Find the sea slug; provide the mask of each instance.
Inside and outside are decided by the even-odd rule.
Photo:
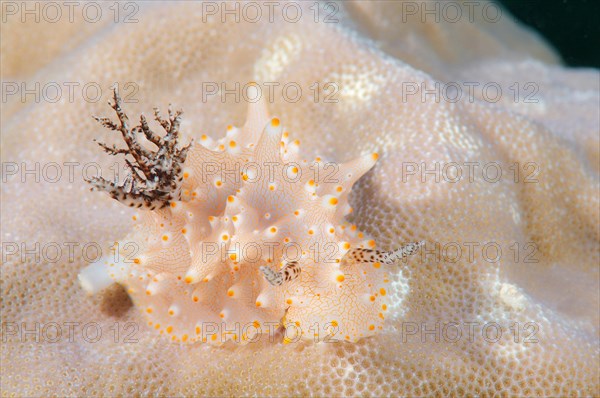
[[[299,140],[291,138],[278,119],[269,117],[264,99],[250,104],[246,123],[240,128],[228,126],[225,137],[215,142],[204,135],[195,143],[179,148],[180,112],[170,110],[167,120],[155,108],[155,119],[167,133],[163,136],[154,133],[143,115],[138,126],[132,127],[115,90],[113,107],[118,117],[118,124],[107,118],[96,118],[103,126],[121,133],[128,148],[122,149],[99,143],[111,155],[125,155],[130,174],[122,184],[97,177],[90,180],[93,189],[108,192],[114,199],[139,210],[132,218],[135,225],[133,231],[113,247],[113,253],[88,266],[78,275],[83,288],[90,293],[95,293],[115,282],[124,285],[135,304],[146,316],[150,327],[178,342],[205,342],[221,344],[229,340],[243,344],[260,339],[263,334],[283,331],[283,341],[334,339],[352,341],[375,334],[382,329],[389,304],[389,267],[395,260],[415,253],[422,243],[411,243],[391,252],[375,250],[376,242],[343,220],[352,210],[348,203],[348,195],[354,183],[374,165],[378,157],[375,152],[339,165],[318,158],[308,159],[301,156]],[[158,149],[152,151],[138,141],[142,135]],[[136,253],[131,255],[132,243]]]

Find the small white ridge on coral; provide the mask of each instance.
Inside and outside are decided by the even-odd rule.
[[[168,122],[157,114],[156,119],[167,132],[168,141],[153,134],[143,117],[140,126],[131,128],[115,93],[115,108],[121,125],[102,118],[103,125],[122,132],[129,150],[104,147],[111,154],[135,152],[136,164],[130,163],[132,174],[137,175],[133,190],[130,180],[122,185],[97,180],[91,181],[95,188],[106,191],[124,204],[141,208],[134,218],[135,228],[123,241],[136,243],[138,254],[131,262],[114,264],[107,258],[81,271],[80,280],[85,290],[93,294],[108,286],[111,280],[125,285],[136,306],[144,313],[150,326],[175,341],[220,344],[229,340],[244,344],[269,331],[270,325],[278,324],[289,331],[285,336],[312,340],[330,338],[352,341],[375,334],[382,329],[388,307],[390,279],[386,265],[416,252],[422,243],[410,244],[392,252],[376,251],[376,243],[353,225],[346,224],[344,218],[351,210],[347,199],[354,183],[374,165],[378,154],[369,154],[340,165],[335,175],[324,171],[327,164],[322,158],[303,158],[299,152],[300,141],[291,137],[278,118],[269,117],[264,98],[249,105],[248,118],[243,127],[228,126],[225,136],[215,142],[204,136],[196,144],[177,151],[177,133],[171,133],[179,127],[179,113],[171,113]],[[139,131],[158,146],[158,152],[149,152],[134,140],[132,131]]]

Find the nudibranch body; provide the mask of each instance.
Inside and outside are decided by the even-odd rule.
[[[99,178],[90,181],[95,189],[107,191],[115,199],[139,210],[133,217],[134,230],[114,247],[113,253],[88,266],[79,276],[82,286],[92,294],[115,282],[125,286],[134,303],[146,315],[149,326],[175,341],[221,343],[231,340],[242,344],[260,339],[261,335],[283,328],[286,342],[302,339],[354,341],[374,334],[382,328],[388,307],[389,278],[387,265],[416,251],[421,244],[409,244],[394,252],[377,251],[373,240],[343,220],[352,210],[348,203],[348,195],[354,183],[374,165],[378,156],[373,153],[337,166],[320,158],[306,159],[300,155],[300,142],[291,138],[278,119],[269,117],[264,99],[250,104],[246,123],[240,128],[228,126],[226,136],[217,142],[203,135],[199,141],[178,149],[180,113],[169,110],[169,119],[163,119],[156,109],[156,121],[167,131],[163,137],[153,133],[143,115],[138,126],[131,128],[116,91],[113,106],[119,119],[118,124],[104,118],[98,120],[105,126],[122,134],[128,149],[119,149],[100,144],[108,153],[130,155],[134,159],[126,161],[132,173],[122,185]],[[137,142],[140,133],[157,147],[158,151],[150,151]]]

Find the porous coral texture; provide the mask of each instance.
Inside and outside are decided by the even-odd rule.
[[[493,23],[479,16],[472,20],[401,19],[403,2],[338,2],[333,23],[323,21],[332,11],[323,4],[316,24],[313,2],[299,2],[303,17],[296,22],[276,11],[272,23],[265,14],[256,23],[205,15],[200,2],[140,3],[135,23],[107,23],[79,31],[66,52],[48,51],[56,57],[48,62],[32,48],[44,45],[35,37],[71,38],[69,19],[39,27],[31,20],[10,19],[1,29],[17,41],[2,48],[2,60],[18,60],[15,54],[25,47],[39,68],[33,74],[26,58],[3,70],[2,80],[33,83],[64,82],[99,83],[103,99],[88,102],[81,94],[55,102],[11,97],[2,114],[2,160],[33,168],[56,162],[64,170],[59,181],[7,173],[2,185],[2,396],[233,395],[289,396],[506,395],[532,396],[600,395],[598,355],[600,230],[598,70],[566,69],[538,36],[513,22],[506,11]],[[251,82],[297,83],[304,90],[296,103],[276,93],[268,108],[303,145],[303,151],[340,162],[379,152],[379,162],[352,188],[350,221],[387,251],[409,241],[427,240],[424,254],[389,268],[388,308],[383,331],[357,342],[302,342],[284,344],[267,341],[243,345],[181,344],[157,335],[118,284],[97,296],[87,297],[76,277],[94,255],[89,241],[105,249],[130,231],[135,211],[89,189],[81,174],[85,162],[95,162],[108,174],[113,161],[92,140],[117,143],[117,136],[99,126],[89,115],[106,115],[112,85],[119,81],[122,95],[130,94],[126,107],[131,116],[171,103],[185,110],[181,127],[183,144],[193,137],[221,138],[227,125],[243,126],[248,103],[231,95],[206,95],[213,82],[228,89]],[[454,81],[465,89],[459,101],[411,94],[413,86],[432,88]],[[464,83],[497,83],[503,93],[497,102],[477,89],[471,102]],[[435,169],[436,161],[440,168],[453,161],[462,167],[464,178],[452,183],[453,167],[443,179],[419,171]],[[14,254],[13,242],[32,250],[37,242],[49,248],[42,256]],[[333,90],[326,82],[336,83],[335,102],[323,101]],[[53,261],[52,241],[62,248],[62,256]],[[61,326],[62,336],[51,343],[54,332],[52,321]],[[469,162],[475,162],[473,180],[464,175]],[[34,333],[24,336],[13,329],[22,324]],[[80,162],[70,182],[68,162]],[[524,101],[533,91],[526,83],[534,83],[536,102]],[[40,326],[40,341],[35,341],[35,322]],[[73,339],[69,339],[69,322],[74,322]],[[97,327],[103,336],[92,343]],[[504,176],[494,183],[497,168]],[[76,255],[69,258],[69,241]]]

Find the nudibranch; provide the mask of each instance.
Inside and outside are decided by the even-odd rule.
[[[170,110],[166,119],[155,108],[155,120],[167,132],[162,136],[152,131],[145,117],[141,115],[139,125],[132,127],[116,90],[112,106],[118,117],[117,124],[107,118],[95,118],[104,126],[122,134],[126,150],[99,143],[110,155],[125,155],[130,174],[122,183],[97,177],[90,180],[93,189],[108,192],[114,199],[136,209],[133,231],[112,248],[112,253],[91,264],[81,271],[79,279],[84,289],[91,295],[116,282],[124,286],[136,306],[147,319],[149,326],[174,341],[220,344],[230,340],[242,344],[255,341],[268,332],[280,336],[285,343],[304,339],[357,341],[382,329],[389,304],[389,264],[416,252],[422,243],[411,243],[391,252],[375,250],[375,241],[343,220],[352,210],[347,201],[352,185],[375,164],[378,154],[370,154],[337,166],[319,157],[309,160],[301,156],[299,140],[293,140],[277,118],[269,117],[264,99],[249,104],[247,120],[242,127],[228,126],[225,138],[215,141],[204,135],[195,143],[179,148],[180,113]],[[156,147],[155,152],[139,142],[143,137]]]

